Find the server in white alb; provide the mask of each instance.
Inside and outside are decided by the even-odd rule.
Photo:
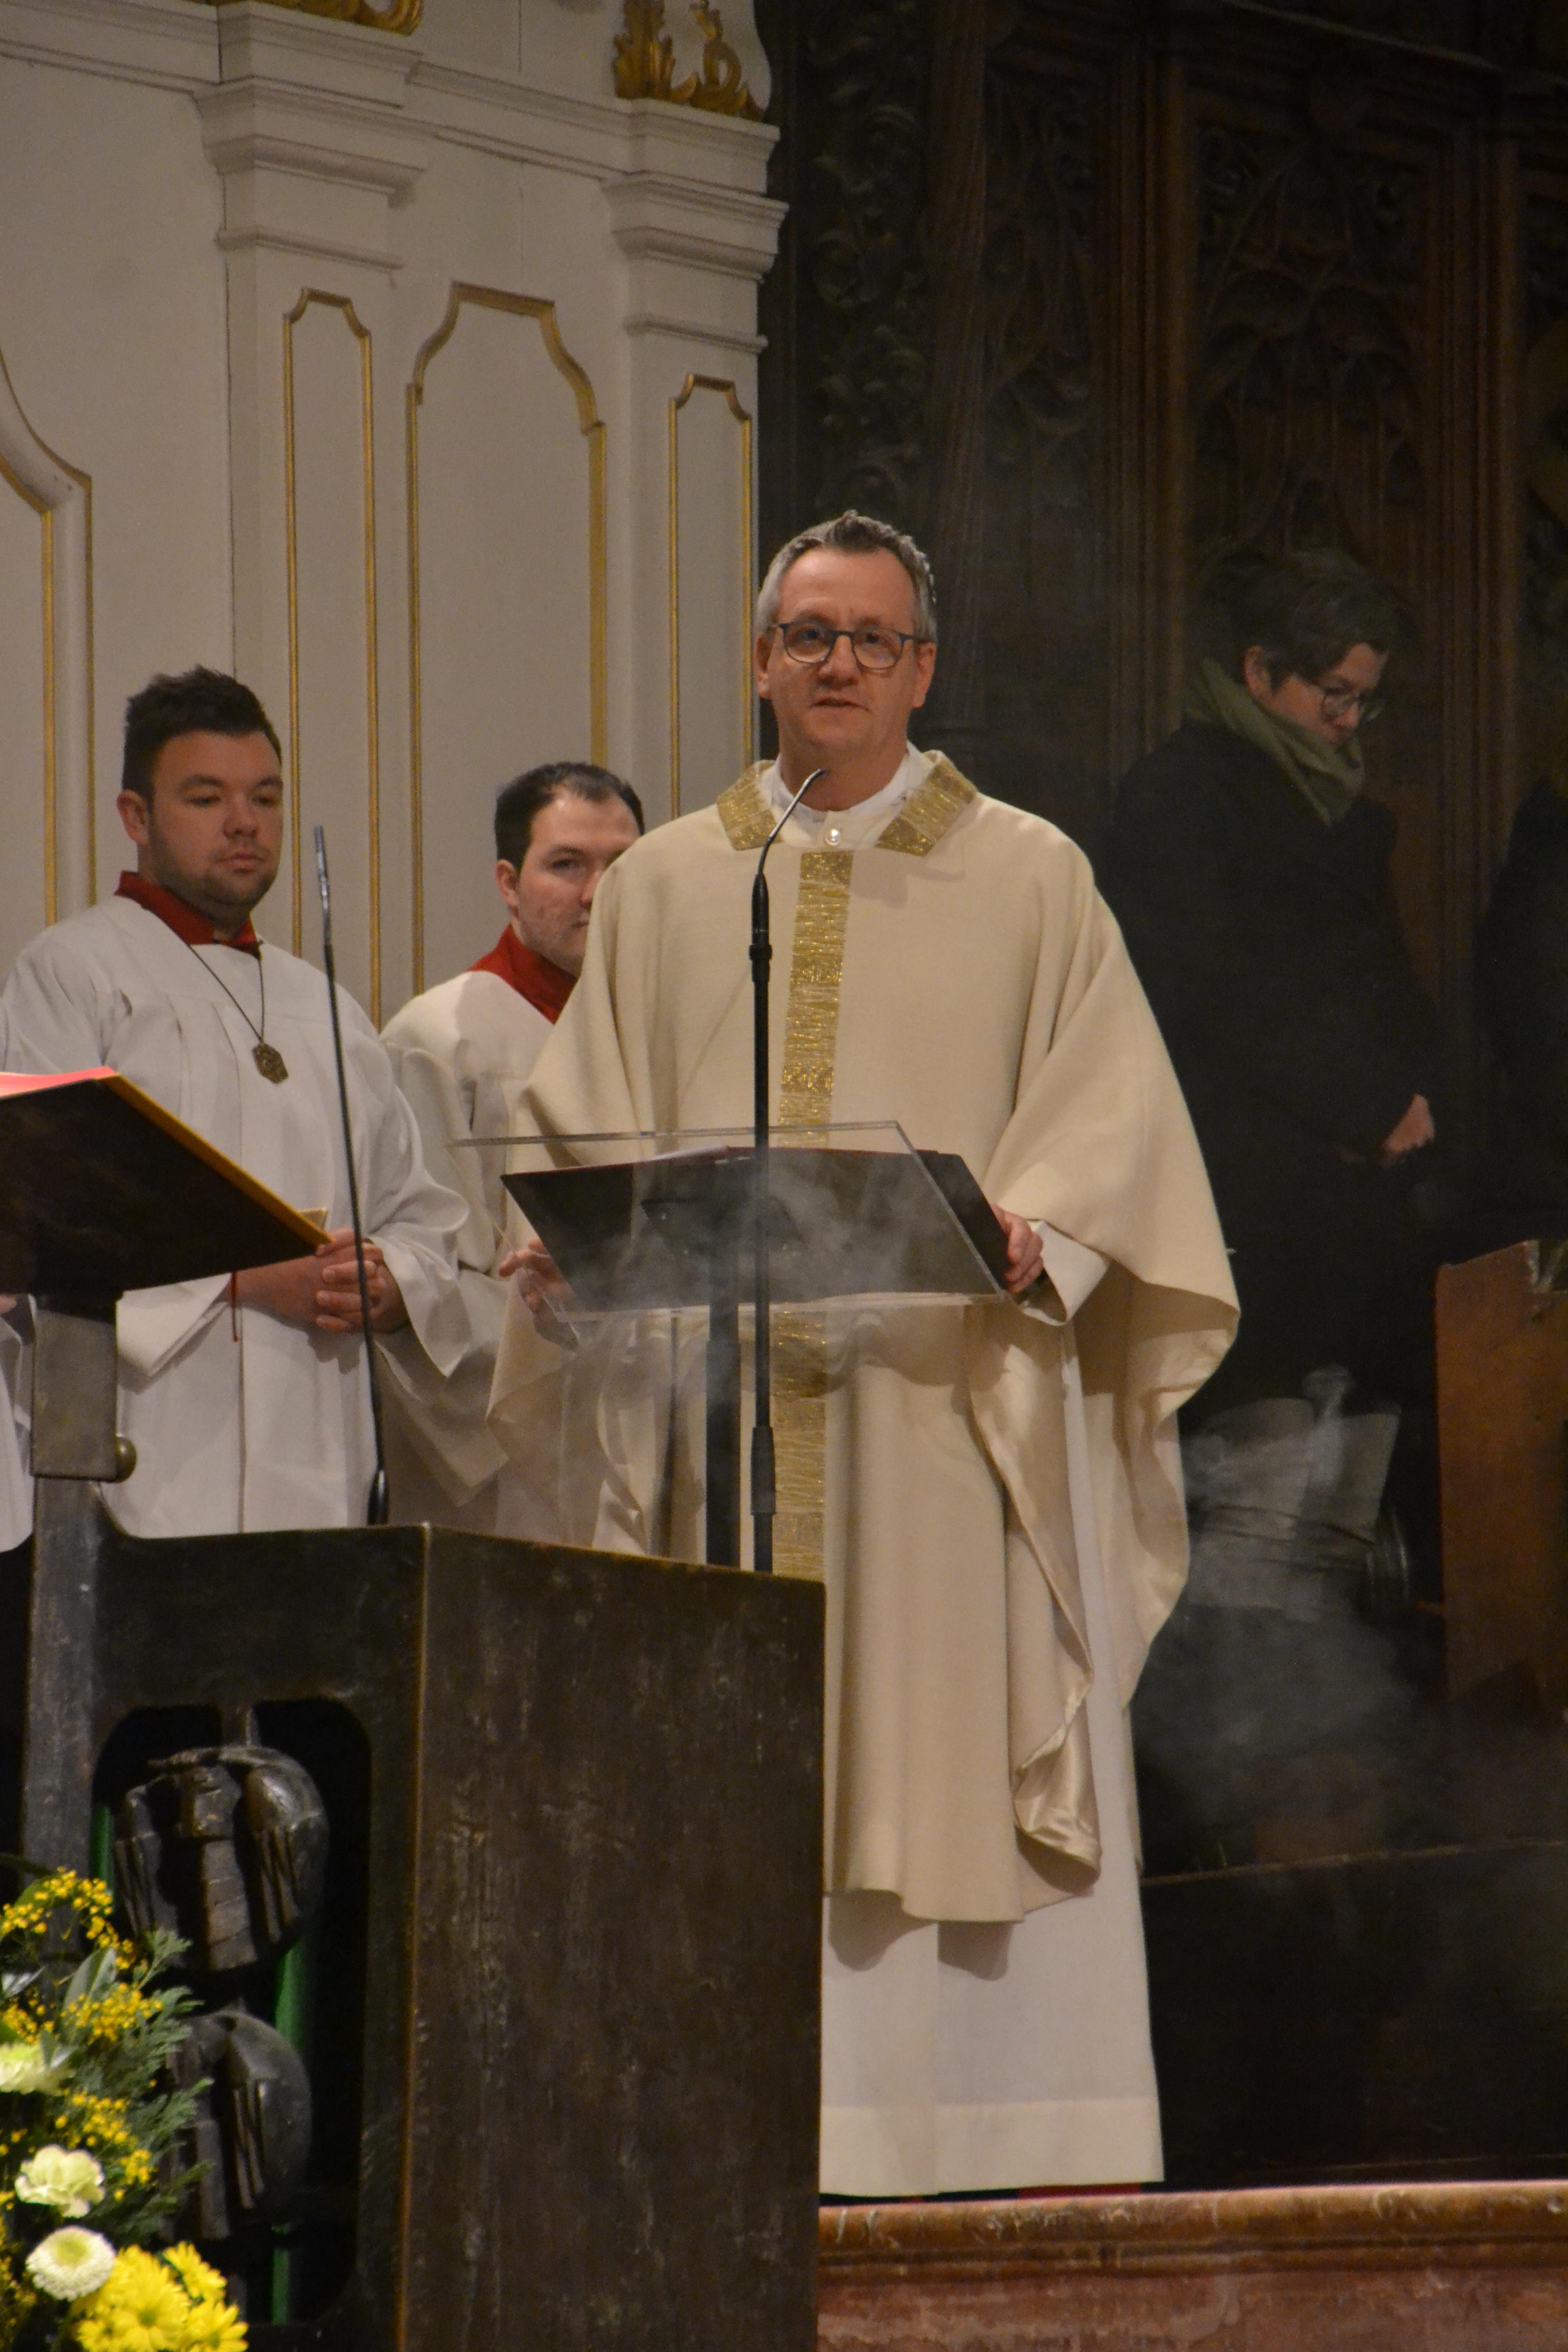
[[[541,1414],[510,1459],[486,1423],[509,1287],[493,1272],[503,1249],[521,1234],[500,1181],[505,1153],[484,1150],[481,1139],[508,1133],[521,1092],[581,972],[594,900],[605,872],[644,830],[641,803],[630,784],[598,765],[566,760],[530,769],[502,788],[494,809],[495,881],[508,913],[500,939],[471,968],[412,999],[383,1032],[400,1085],[418,1119],[427,1166],[465,1201],[467,1215],[457,1242],[468,1335],[461,1361],[448,1376],[412,1352],[400,1356],[388,1388],[388,1433],[400,1514],[477,1531],[550,1540],[574,1532],[556,1417]]]
[[[121,1429],[136,1446],[137,1468],[110,1500],[132,1533],[152,1536],[361,1523],[374,1459],[326,981],[310,965],[258,940],[249,919],[276,877],[284,834],[279,740],[257,697],[233,677],[200,668],[154,679],[128,704],[120,814],[137,855],[113,898],[43,932],[20,955],[0,995],[0,1067],[39,1074],[102,1066],[117,1068],[259,1180],[302,1209],[326,1211],[327,1236],[316,1257],[128,1295],[120,1307]],[[368,1017],[340,991],[359,1193],[367,1234],[371,1325],[380,1345],[449,1370],[461,1352],[464,1328],[454,1248],[464,1204],[426,1173],[416,1125]]]

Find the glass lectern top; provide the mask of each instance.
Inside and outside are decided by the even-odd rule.
[[[961,1158],[915,1149],[897,1124],[784,1126],[771,1131],[761,1187],[753,1136],[750,1129],[696,1129],[476,1139],[505,1153],[504,1184],[572,1286],[574,1313],[606,1314],[704,1306],[749,1292],[763,1196],[772,1294],[779,1305],[847,1300],[977,1299],[998,1296],[1005,1287],[1005,1241],[1000,1224]]]

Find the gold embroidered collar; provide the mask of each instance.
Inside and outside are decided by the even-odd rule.
[[[905,800],[870,846],[922,857],[934,848],[970,803],[979,797],[975,787],[939,752],[920,784]],[[719,797],[715,807],[732,847],[738,850],[761,849],[773,829],[777,818],[759,782],[769,763],[757,762]]]

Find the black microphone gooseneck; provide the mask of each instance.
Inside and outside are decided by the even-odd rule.
[[[323,962],[327,980],[362,1319],[364,1353],[374,1441],[375,1469],[366,1502],[366,1526],[385,1526],[389,1518],[389,1492],[385,1466],[382,1407],[370,1316],[369,1294],[335,972],[331,929],[330,887],[323,827],[314,827],[314,848],[322,914]]]
[[[809,788],[829,772],[820,769],[810,773],[795,794],[763,846],[752,887],[751,956],[753,992],[753,1179],[752,1218],[755,1413],[751,1453],[751,1509],[753,1531],[753,1570],[771,1574],[776,1496],[775,1455],[771,1414],[771,1286],[768,1240],[770,1120],[769,1021],[769,981],[772,958],[770,899],[765,870],[768,853]]]

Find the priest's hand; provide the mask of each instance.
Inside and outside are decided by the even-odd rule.
[[[1037,1280],[1043,1270],[1042,1243],[1032,1225],[1024,1219],[993,1205],[993,1210],[1007,1238],[1006,1288],[1015,1297],[1024,1293]]]
[[[295,1327],[343,1334],[363,1328],[353,1232],[345,1227],[328,1234],[315,1255],[241,1272],[235,1278],[235,1295],[238,1304],[259,1308]],[[408,1320],[399,1286],[387,1267],[379,1245],[368,1241],[363,1251],[372,1330],[392,1332]]]
[[[506,1280],[515,1276],[519,1295],[541,1330],[542,1335],[558,1344],[574,1347],[578,1338],[565,1311],[574,1297],[570,1286],[542,1242],[536,1238],[504,1255],[496,1267],[497,1276]]]

